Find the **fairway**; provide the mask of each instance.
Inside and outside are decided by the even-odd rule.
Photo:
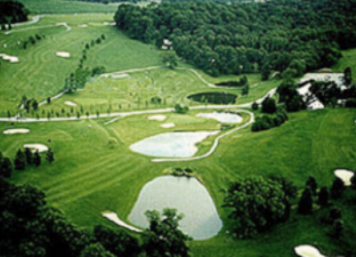
[[[39,21],[29,25],[16,26],[8,33],[0,30],[0,53],[18,57],[19,63],[11,63],[1,59],[0,74],[0,152],[13,161],[17,151],[27,145],[41,150],[42,165],[38,167],[30,166],[23,171],[13,171],[10,181],[20,185],[28,183],[44,191],[48,205],[59,209],[65,218],[80,228],[92,231],[94,226],[99,224],[117,231],[124,229],[103,217],[103,213],[116,213],[121,220],[131,226],[129,216],[145,184],[162,176],[169,175],[176,169],[190,169],[199,184],[206,188],[212,199],[222,223],[222,230],[207,239],[187,242],[194,257],[212,256],[216,257],[237,256],[245,257],[268,256],[296,257],[293,247],[304,244],[313,244],[326,256],[337,256],[339,247],[327,234],[317,215],[301,216],[296,214],[297,200],[292,201],[292,213],[290,219],[249,240],[239,240],[232,235],[234,224],[228,217],[231,210],[223,207],[226,191],[231,183],[242,177],[276,175],[288,178],[298,189],[298,195],[301,195],[309,176],[314,176],[319,188],[326,186],[330,187],[335,177],[335,169],[355,170],[356,148],[356,109],[337,106],[314,111],[305,110],[288,113],[289,119],[282,125],[266,131],[251,132],[251,124],[262,115],[261,108],[252,110],[251,103],[260,102],[269,95],[278,102],[279,95],[275,91],[282,81],[277,78],[261,82],[261,74],[256,73],[213,77],[179,58],[177,68],[169,68],[162,61],[163,50],[159,50],[152,44],[146,44],[130,38],[114,26],[113,17],[118,4],[101,4],[53,0],[20,0],[31,10],[31,15],[44,14]],[[193,154],[171,159],[158,155],[141,154],[132,150],[131,145],[162,133],[206,132],[206,136],[192,146],[197,148]],[[84,88],[67,93],[66,80],[76,69],[85,51],[86,59],[83,66],[91,71],[95,67],[104,66],[103,74],[88,77]],[[234,102],[225,105],[208,103],[205,98],[192,100],[189,96],[202,93],[237,96]],[[343,58],[332,68],[334,72],[342,72],[349,66],[356,70],[355,54],[354,50],[343,51]],[[354,213],[346,200],[335,205],[341,208],[349,208],[342,213],[347,235],[354,233]],[[245,75],[250,85],[248,95],[242,96],[242,88],[214,87],[215,83],[240,80]],[[38,110],[31,109],[28,113],[21,106],[22,96],[41,102]],[[236,123],[220,121],[213,118],[218,113],[239,117]],[[55,161],[49,164],[45,159],[49,147],[54,153]],[[40,35],[40,39],[23,47],[23,42]],[[186,114],[179,113],[177,105],[190,107]],[[139,234],[129,230],[130,235],[140,238]]]

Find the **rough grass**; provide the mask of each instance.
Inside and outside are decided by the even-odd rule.
[[[337,64],[332,67],[334,68],[332,68],[334,72],[344,72],[345,68],[350,67],[352,67],[351,68],[353,72],[352,76],[354,81],[356,80],[356,58],[355,60],[356,53],[356,49],[349,49],[351,50],[342,51],[342,54],[343,56]]]
[[[29,9],[31,13],[36,14],[66,14],[87,13],[114,13],[117,9],[117,5],[107,5],[96,3],[92,3],[76,1],[51,0],[50,0],[18,0],[23,3],[27,9]]]

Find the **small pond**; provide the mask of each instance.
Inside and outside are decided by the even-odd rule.
[[[150,156],[159,157],[191,157],[196,153],[198,149],[195,144],[205,139],[209,136],[218,134],[220,131],[200,131],[198,132],[172,132],[159,134],[142,140],[131,145],[130,149],[135,152]]]
[[[177,209],[178,214],[183,213],[184,217],[180,222],[180,229],[185,233],[197,240],[203,240],[214,236],[219,232],[223,225],[220,219],[213,201],[205,187],[196,179],[192,178],[168,176],[164,176],[155,179],[146,184],[140,192],[139,197],[132,210],[129,216],[129,221],[138,226],[145,228],[149,225],[145,214],[146,210],[156,210],[162,213],[164,208],[173,208]]]
[[[211,119],[214,119],[220,122],[225,123],[241,123],[243,119],[242,118],[239,114],[234,113],[218,112],[214,112],[210,113],[199,113],[195,116],[199,117]]]
[[[201,93],[190,95],[189,94],[188,99],[203,103],[220,104],[234,104],[236,101],[237,95],[229,93],[223,92],[204,92],[206,93]]]

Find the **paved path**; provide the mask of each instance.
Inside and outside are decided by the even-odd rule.
[[[31,25],[37,23],[40,19],[44,17],[44,15],[40,14],[42,15],[37,15],[31,18],[33,19],[31,21],[16,23],[12,24],[12,27],[15,27],[27,25]]]
[[[70,28],[66,22],[61,22],[63,23],[58,23],[54,25],[47,25],[37,26],[26,28],[13,30],[5,32],[4,31],[4,35],[8,35],[16,32],[20,32],[24,31],[33,30],[44,28],[49,28],[53,27],[64,26],[67,30],[67,31],[71,30],[71,26]]]

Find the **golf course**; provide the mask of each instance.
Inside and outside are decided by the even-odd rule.
[[[111,2],[107,4],[56,0],[20,0],[29,11],[28,22],[14,24],[11,29],[0,30],[0,153],[13,162],[19,149],[31,148],[33,154],[40,154],[42,165],[26,165],[25,169],[13,171],[6,181],[19,186],[27,184],[43,191],[47,206],[57,208],[62,216],[77,229],[92,233],[94,227],[100,225],[116,232],[123,231],[141,243],[143,230],[147,229],[149,223],[142,218],[152,199],[152,209],[162,212],[164,208],[177,208],[177,214],[184,213],[181,229],[192,238],[186,242],[192,256],[220,256],[259,257],[277,256],[292,257],[305,250],[301,245],[311,245],[317,248],[322,256],[354,256],[355,241],[350,244],[347,238],[356,238],[356,212],[354,183],[349,182],[342,197],[334,199],[329,205],[342,211],[343,233],[337,240],[328,234],[330,226],[321,221],[325,212],[316,200],[321,187],[331,188],[336,177],[335,169],[345,169],[350,181],[356,168],[356,110],[341,104],[325,104],[325,108],[311,110],[306,107],[297,111],[288,112],[288,117],[275,127],[257,132],[250,128],[264,116],[263,105],[268,100],[275,102],[277,110],[270,116],[287,115],[278,88],[284,80],[283,76],[270,74],[269,78],[262,80],[260,72],[213,75],[194,65],[186,58],[178,58],[174,67],[162,60],[162,56],[175,52],[158,48],[152,43],[147,43],[134,39],[116,25],[114,17],[120,3]],[[234,233],[236,222],[230,216],[232,209],[226,207],[229,188],[234,182],[253,177],[266,179],[272,176],[282,177],[294,185],[296,197],[290,199],[290,217],[250,237],[241,237]],[[340,59],[327,72],[343,74],[348,66],[353,72],[352,80],[356,80],[356,44],[354,49],[342,50]],[[297,210],[309,177],[315,178],[318,188],[313,197],[313,214],[303,215]],[[240,81],[246,78],[248,82],[247,95],[243,87],[226,87],[217,85],[227,81]],[[129,3],[144,9],[149,3]],[[152,187],[160,181],[165,181],[156,192]],[[48,150],[54,153],[54,161],[48,161]],[[296,84],[305,74],[301,74],[291,80]],[[182,206],[183,211],[175,206]]]

